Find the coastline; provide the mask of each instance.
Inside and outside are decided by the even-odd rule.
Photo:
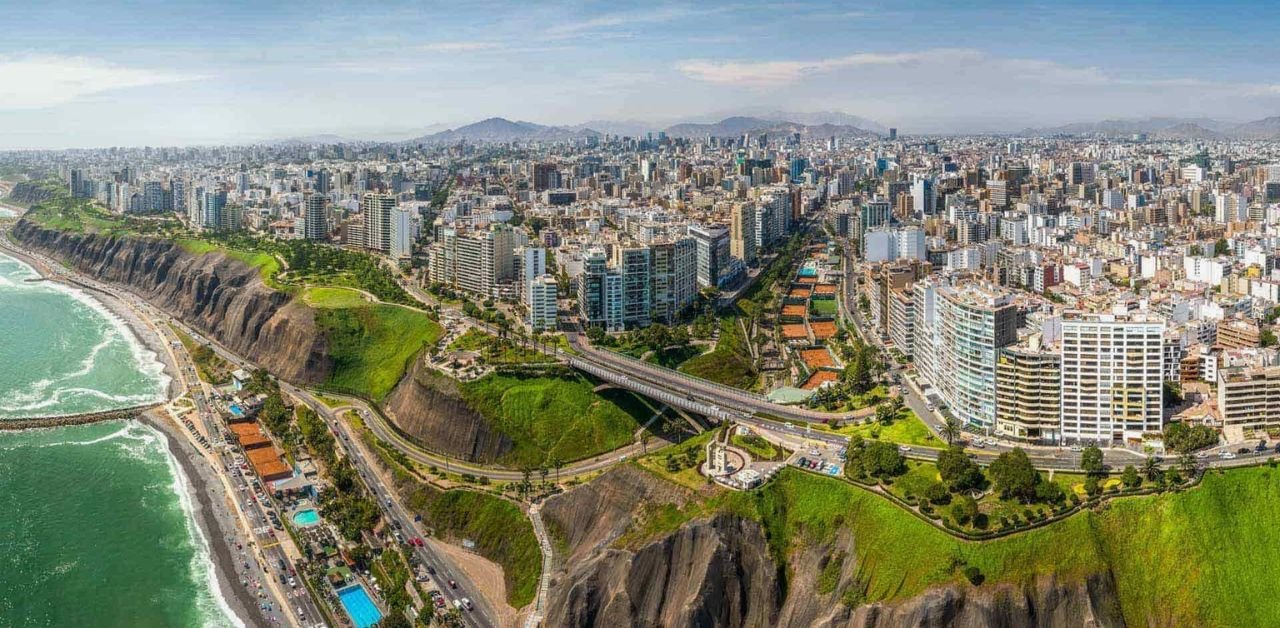
[[[210,573],[217,590],[210,592],[223,602],[235,620],[246,626],[268,626],[259,606],[260,601],[245,583],[260,580],[262,574],[248,573],[248,569],[238,569],[236,565],[258,564],[251,552],[254,546],[237,524],[231,499],[210,460],[197,450],[183,429],[163,409],[157,408],[134,415],[135,419],[164,435],[168,453],[176,462],[182,477],[175,479],[189,495],[192,522],[204,538],[204,547],[196,551],[207,551]],[[53,281],[82,292],[122,323],[142,351],[149,352],[162,367],[160,375],[166,378],[162,397],[155,403],[166,404],[182,393],[180,374],[158,332],[120,296],[50,271],[46,262],[26,251],[6,233],[0,233],[0,252],[25,264],[46,281]],[[234,549],[237,542],[243,550]]]
[[[194,448],[179,426],[168,417],[154,411],[139,414],[138,421],[157,430],[165,436],[169,452],[180,466],[191,494],[192,518],[203,533],[208,548],[212,571],[221,596],[236,617],[247,626],[266,626],[258,609],[259,600],[247,588],[232,580],[231,574],[239,574],[232,538],[241,543],[243,547],[250,547],[230,513],[229,497],[225,495],[223,484],[213,476],[214,472],[208,465],[197,464],[196,458],[204,458]]]
[[[163,341],[152,327],[141,320],[139,314],[116,295],[73,281],[69,281],[58,273],[50,272],[46,263],[28,252],[10,238],[10,234],[6,233],[0,235],[0,252],[27,265],[46,281],[56,282],[73,289],[84,292],[90,299],[102,305],[105,309],[122,322],[142,348],[154,355],[154,359],[163,366],[162,373],[166,377],[164,397],[156,403],[165,403],[177,397],[179,393],[179,380],[177,368],[170,359]]]

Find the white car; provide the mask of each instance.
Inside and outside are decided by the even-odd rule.
[[[902,445],[898,448],[901,453],[908,453],[912,451],[911,447],[904,445]]]
[[[1220,458],[1225,459],[1232,459],[1236,458],[1236,454],[1229,452],[1225,451],[1219,454]]]

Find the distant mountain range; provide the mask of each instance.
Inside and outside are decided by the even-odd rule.
[[[472,142],[504,142],[537,140],[546,141],[561,141],[600,136],[599,132],[589,128],[540,125],[535,123],[522,121],[511,121],[503,118],[495,117],[460,127],[426,135],[407,140],[408,143],[434,144],[447,144],[465,140]]]
[[[1189,140],[1260,139],[1280,139],[1280,115],[1244,123],[1225,122],[1208,118],[1192,118],[1158,117],[1138,119],[1106,120],[1098,122],[1076,123],[1054,127],[1025,129],[1017,134],[1030,136],[1071,135],[1118,137],[1145,134],[1154,139]]]
[[[459,127],[404,140],[409,143],[446,144],[464,140],[473,142],[550,141],[564,141],[604,135],[620,135],[637,137],[663,130],[671,137],[693,138],[710,136],[721,137],[736,137],[745,133],[782,135],[797,133],[810,138],[872,136],[883,131],[884,127],[867,119],[838,112],[799,113],[774,111],[763,117],[745,116],[730,116],[711,122],[684,122],[668,126],[637,120],[594,120],[571,126],[551,126],[496,117]]]

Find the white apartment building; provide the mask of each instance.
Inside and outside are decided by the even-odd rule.
[[[554,331],[557,327],[557,281],[550,275],[544,274],[534,278],[528,285],[528,324],[530,331]]]
[[[1061,343],[1062,361],[1062,437],[1069,441],[1121,442],[1161,430],[1163,343],[1164,322],[1148,320],[1141,315],[1125,317],[1107,314],[1086,314],[1072,313],[1063,318]]]

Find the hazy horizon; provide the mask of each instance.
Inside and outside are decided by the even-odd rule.
[[[468,4],[244,3],[176,5],[147,0],[124,7],[58,0],[7,9],[11,28],[0,45],[0,149],[244,143],[323,134],[388,141],[495,117],[554,125],[575,125],[594,120],[639,120],[656,126],[741,111],[840,111],[915,133],[987,133],[1110,119],[1170,117],[1249,121],[1280,114],[1280,84],[1270,64],[1280,45],[1258,21],[1267,14],[1243,1],[1215,4],[1210,24],[1202,4],[1186,2],[1076,3],[1018,6],[990,3],[665,3],[654,5],[556,1],[532,6],[492,1]]]

